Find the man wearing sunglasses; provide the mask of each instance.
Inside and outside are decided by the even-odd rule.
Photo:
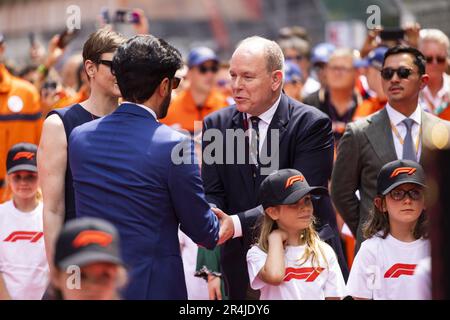
[[[176,71],[183,66],[179,51],[163,40],[150,35],[137,35],[119,47],[113,59],[112,68],[124,101],[112,114],[84,124],[74,129],[69,140],[69,157],[74,183],[77,217],[95,217],[111,221],[119,231],[124,262],[130,269],[130,280],[124,292],[125,299],[187,299],[185,281],[178,237],[178,227],[197,244],[210,249],[214,247],[219,237],[219,222],[205,199],[198,165],[194,160],[193,141],[158,121],[166,116],[170,104],[172,92],[179,84],[179,79],[175,77]],[[180,164],[172,152],[183,145],[183,155],[192,161]]]
[[[428,111],[445,120],[450,120],[450,76],[445,73],[447,69],[448,65],[449,39],[441,30],[435,29],[424,29],[420,31],[419,44],[419,50],[425,55],[426,61],[426,71],[429,76],[429,80],[427,85],[422,91],[420,97],[420,104]]]
[[[376,194],[376,175],[384,164],[399,159],[405,159],[420,162],[423,158],[422,150],[424,145],[429,143],[431,136],[443,138],[438,142],[440,149],[448,144],[450,123],[422,110],[419,101],[419,94],[428,82],[429,76],[425,73],[426,61],[424,55],[415,48],[403,46],[397,46],[389,49],[385,54],[381,72],[382,86],[388,100],[385,108],[370,116],[347,125],[345,133],[341,139],[331,181],[331,196],[337,209],[357,239],[356,251],[363,240],[362,231],[362,226],[366,221],[373,199]]]
[[[198,47],[191,50],[189,54],[187,63],[189,69],[186,77],[189,82],[189,86],[175,97],[172,102],[167,115],[161,122],[173,127],[175,129],[184,129],[194,134],[194,122],[197,121],[201,122],[205,116],[228,105],[227,97],[214,87],[216,78],[219,68],[219,60],[214,51],[206,47]]]

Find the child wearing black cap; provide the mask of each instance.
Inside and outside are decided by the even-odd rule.
[[[427,239],[424,188],[426,187],[424,173],[422,168],[417,162],[406,160],[396,160],[383,166],[379,173],[377,180],[377,195],[374,200],[374,208],[363,228],[365,239],[354,261],[347,284],[348,294],[357,299],[421,299],[415,285],[416,279],[414,272],[416,265],[430,254],[429,242]]]
[[[118,230],[112,224],[104,220],[96,218],[80,218],[67,222],[57,239],[55,247],[54,264],[51,277],[52,281],[52,286],[50,294],[46,299],[83,300],[120,300],[119,291],[126,285],[127,275],[121,256]]]
[[[299,171],[291,169],[282,169],[268,176],[261,184],[259,194],[265,213],[260,232],[258,243],[249,250],[247,256],[250,284],[252,288],[261,292],[260,300],[297,300],[326,299],[340,299],[345,296],[345,283],[335,254],[332,248],[320,239],[313,226],[313,207],[311,197],[327,193],[326,187],[310,187],[304,177]]]
[[[38,190],[38,178],[36,162],[37,146],[27,143],[20,143],[13,146],[9,151],[7,157],[7,187],[11,189],[12,199],[0,205],[0,299],[38,300],[42,298],[48,284],[48,269],[43,236],[43,207]]]

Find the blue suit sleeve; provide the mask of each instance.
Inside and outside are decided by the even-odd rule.
[[[210,206],[206,200],[199,171],[199,165],[195,160],[194,146],[193,142],[189,140],[182,140],[183,163],[177,164],[171,159],[169,166],[168,183],[170,194],[175,211],[180,223],[180,229],[197,244],[210,249],[214,248],[218,240],[219,226],[219,222],[214,213],[210,210]]]

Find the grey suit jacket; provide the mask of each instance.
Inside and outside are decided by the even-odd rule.
[[[397,160],[390,123],[387,112],[384,108],[378,112],[368,117],[348,124],[345,132],[339,143],[337,156],[332,173],[331,188],[331,196],[336,208],[352,232],[357,238],[357,250],[363,240],[362,227],[373,207],[373,200],[376,195],[377,174],[383,165],[392,161]],[[422,111],[422,151],[420,162],[424,159],[424,152],[436,134],[436,128],[441,132],[448,134],[450,126],[448,122],[428,113]],[[439,143],[449,145],[444,136]],[[359,189],[360,199],[354,193]]]

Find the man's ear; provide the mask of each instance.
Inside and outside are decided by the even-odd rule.
[[[275,91],[279,89],[282,84],[283,78],[283,74],[281,70],[277,70],[272,72],[272,80],[271,78],[272,84],[272,90]]]
[[[168,78],[164,78],[159,85],[158,92],[161,97],[165,97],[167,94],[169,90],[169,86],[171,85],[170,80]]]
[[[429,75],[427,74],[425,74],[421,76],[421,83],[420,88],[421,90],[427,85],[429,80]]]
[[[265,209],[266,214],[273,220],[275,220],[275,221],[279,219],[279,208],[275,207],[267,207],[269,208]]]

